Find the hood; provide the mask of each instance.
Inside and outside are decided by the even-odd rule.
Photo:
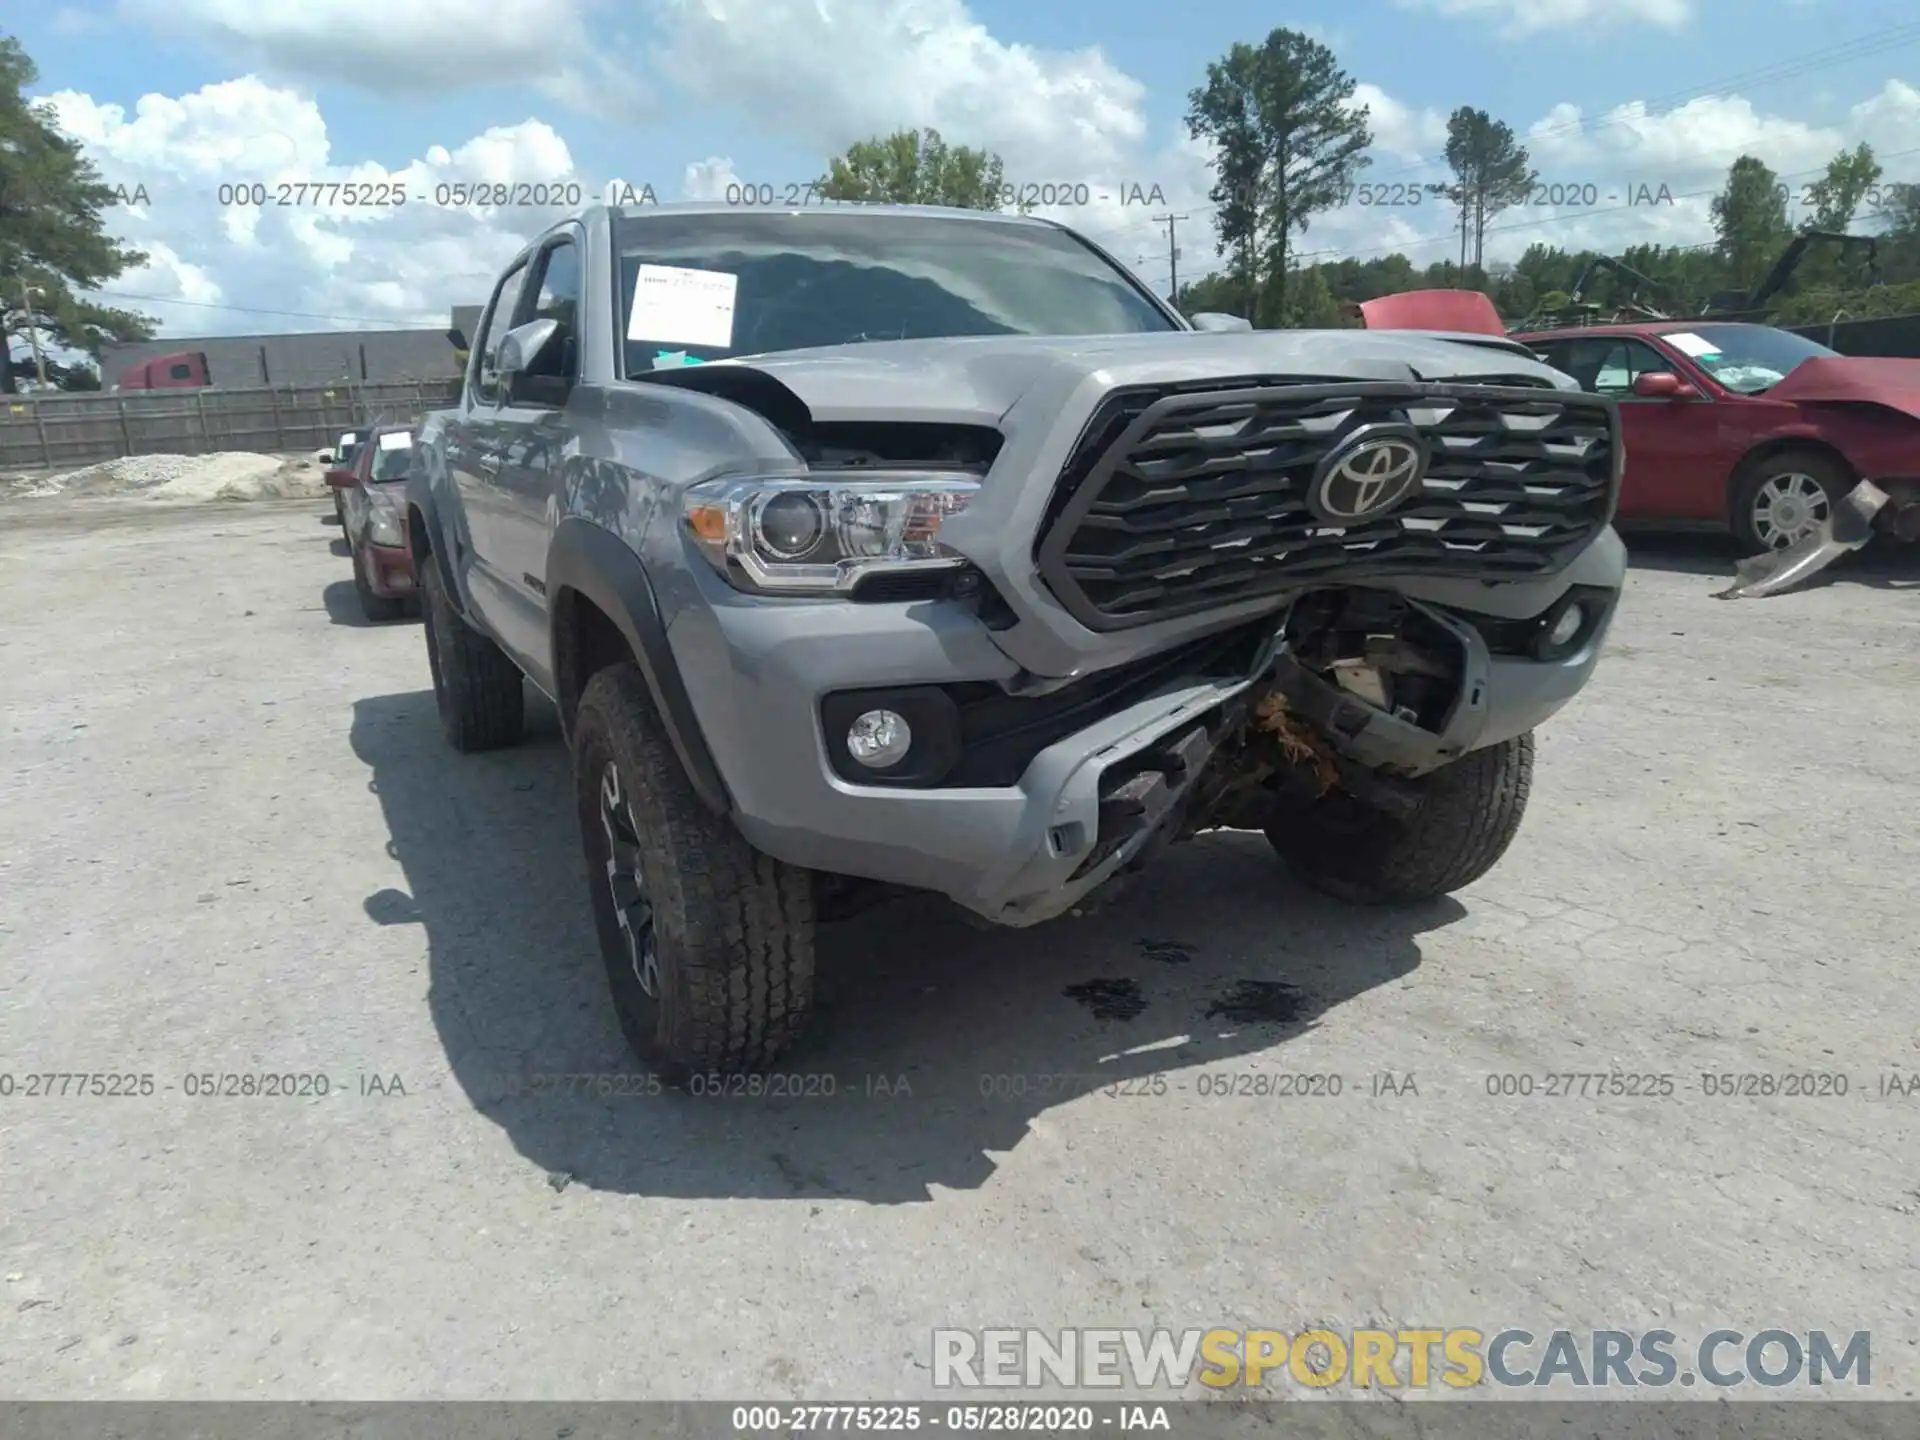
[[[1872,403],[1920,419],[1920,359],[1885,357],[1834,357],[1806,359],[1775,385],[1763,392],[1764,398],[1801,403]]]
[[[1490,297],[1476,290],[1430,289],[1395,294],[1360,303],[1359,307],[1367,330],[1409,330],[1462,332],[1471,334],[1504,337],[1508,331]]]
[[[931,340],[871,342],[737,358],[635,376],[636,383],[673,385],[722,396],[739,393],[744,373],[772,379],[798,399],[818,422],[860,420],[993,426],[1041,379],[1072,380],[1101,374],[1112,387],[1256,377],[1293,377],[1304,382],[1352,379],[1394,381],[1532,379],[1568,389],[1572,381],[1518,351],[1402,332],[1331,331],[1177,332],[1106,337],[989,336]]]

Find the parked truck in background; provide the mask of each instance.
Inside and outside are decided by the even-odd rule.
[[[176,353],[153,358],[124,370],[114,382],[114,390],[138,390],[204,388],[213,384],[208,357],[204,352],[193,351]]]

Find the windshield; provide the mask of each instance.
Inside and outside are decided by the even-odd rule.
[[[381,435],[372,462],[371,478],[375,483],[406,479],[409,473],[413,453],[411,433],[406,432],[392,432]]]
[[[1719,384],[1740,394],[1755,394],[1774,386],[1806,359],[1834,357],[1839,353],[1792,332],[1765,326],[1725,325],[1702,325],[1663,335],[1667,343],[1682,352]]]
[[[625,216],[616,223],[628,374],[740,355],[867,341],[990,335],[1099,335],[1166,331],[1178,328],[1129,277],[1071,235],[1057,228],[930,216],[877,215],[853,210],[792,213]]]

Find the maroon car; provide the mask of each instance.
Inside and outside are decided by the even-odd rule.
[[[419,599],[406,532],[404,491],[414,453],[415,432],[411,427],[387,425],[367,431],[350,468],[329,470],[325,480],[334,489],[352,559],[354,583],[364,615],[372,621],[388,621],[419,613]]]
[[[1728,528],[1748,554],[1783,549],[1819,530],[1860,480],[1870,480],[1891,497],[1881,523],[1906,539],[1920,538],[1920,359],[1844,357],[1798,334],[1764,325],[1661,320],[1514,335],[1555,368],[1573,377],[1584,389],[1618,397],[1627,459],[1619,505],[1621,520]]]

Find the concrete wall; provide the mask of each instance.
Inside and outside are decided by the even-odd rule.
[[[444,379],[460,373],[455,353],[443,330],[393,330],[212,337],[172,337],[102,346],[102,382],[110,389],[125,370],[148,360],[180,352],[205,352],[213,386],[220,388],[325,384],[350,380],[356,383]]]

